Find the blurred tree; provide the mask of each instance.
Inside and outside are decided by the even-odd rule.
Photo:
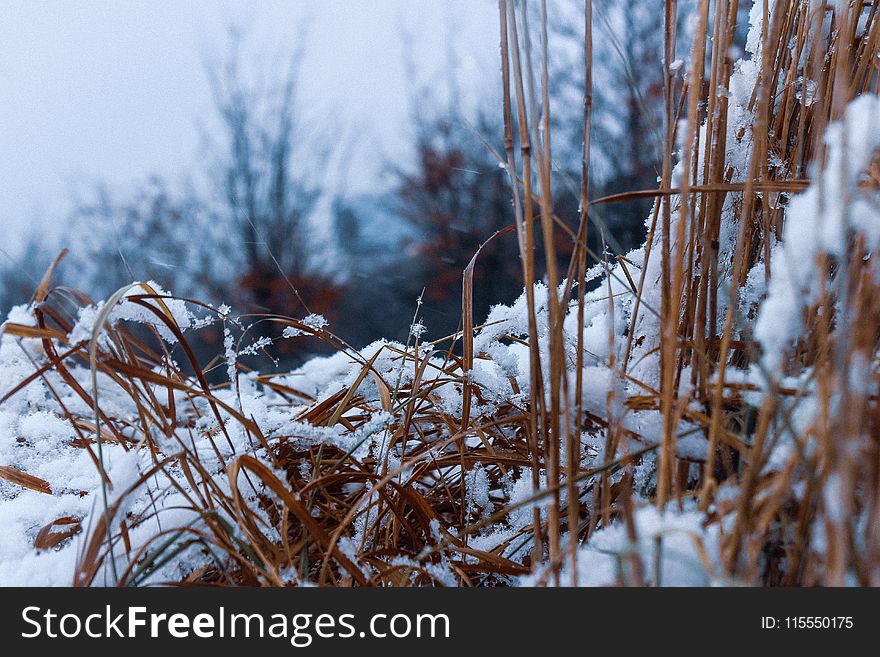
[[[65,279],[95,298],[103,298],[131,280],[154,280],[167,290],[177,290],[191,296],[213,296],[224,288],[219,279],[222,270],[215,261],[212,247],[219,233],[213,229],[205,213],[202,201],[190,190],[179,192],[173,191],[165,181],[153,176],[146,183],[119,199],[104,185],[96,186],[91,199],[78,199],[65,241],[73,246],[72,256],[64,264]]]
[[[389,167],[393,180],[392,193],[321,203],[326,155],[318,149],[296,101],[299,50],[257,74],[243,66],[241,35],[232,30],[227,57],[206,68],[216,110],[202,164],[191,176],[195,184],[172,185],[155,177],[130,194],[120,196],[101,186],[73,212],[68,242],[77,247],[66,270],[71,280],[97,298],[132,279],[154,279],[167,289],[216,303],[227,302],[241,312],[322,313],[343,336],[358,344],[383,336],[405,339],[417,298],[425,288],[423,311],[432,338],[451,333],[459,326],[462,272],[482,242],[513,222],[509,179],[484,141],[501,151],[500,100],[479,99],[483,112],[467,112],[460,103],[453,52],[448,53],[448,103],[410,79],[413,99],[412,164]],[[662,139],[662,11],[635,0],[595,4],[592,196],[655,187]],[[550,18],[556,18],[551,37],[551,114],[553,118],[554,210],[570,227],[576,225],[579,201],[583,70],[582,4],[573,0],[553,0]],[[475,318],[481,322],[492,303],[511,302],[523,289],[514,234],[495,239],[480,253],[475,270]],[[651,202],[647,200],[595,209],[603,230],[589,229],[592,250],[627,250],[641,243]],[[317,235],[313,225],[326,209],[335,244]],[[572,247],[568,234],[557,230],[557,251],[564,266]],[[535,260],[541,276],[543,248],[538,243]],[[301,341],[282,341],[280,348],[297,348]]]
[[[332,317],[341,294],[339,283],[327,273],[326,252],[316,248],[311,224],[322,193],[317,181],[326,158],[306,141],[307,127],[297,120],[296,75],[301,53],[296,50],[284,66],[274,65],[268,75],[243,72],[239,33],[232,30],[228,55],[222,62],[207,67],[217,118],[214,130],[207,130],[206,157],[202,159],[203,167],[191,174],[196,183],[183,185],[183,191],[172,191],[172,186],[156,177],[127,197],[116,201],[107,189],[99,186],[91,200],[77,203],[67,241],[75,246],[73,266],[66,267],[72,281],[95,297],[132,280],[154,280],[173,293],[202,298],[215,304],[227,303],[242,313],[279,313],[298,316],[313,312]],[[297,360],[304,341],[282,340],[275,349],[284,361]],[[304,348],[313,350],[320,345],[311,340]],[[267,324],[262,333],[274,334]]]
[[[308,222],[322,193],[314,173],[321,170],[324,158],[305,143],[306,128],[298,121],[296,92],[298,65],[303,53],[295,51],[284,68],[275,66],[272,72],[283,70],[280,80],[263,88],[249,82],[250,78],[241,73],[238,34],[232,32],[229,54],[223,65],[209,69],[209,78],[222,129],[209,145],[214,160],[209,181],[216,193],[207,209],[215,224],[228,227],[234,243],[229,243],[230,255],[235,254],[237,274],[232,299],[239,305],[253,311],[330,312],[338,292],[330,278],[321,272],[321,260],[309,242],[312,236]],[[256,79],[274,79],[270,76],[252,76]]]
[[[663,13],[654,5],[636,0],[621,0],[615,3],[593,3],[593,86],[590,163],[591,169],[591,198],[622,192],[655,188],[660,170],[663,139]],[[554,145],[562,175],[571,181],[569,199],[579,195],[579,186],[583,137],[583,100],[584,68],[583,1],[557,0],[552,5],[552,44],[551,114],[557,133]],[[647,199],[597,208],[591,214],[600,225],[590,225],[590,244],[597,252],[606,246],[615,251],[626,251],[640,245],[644,237],[644,224],[653,202]]]
[[[420,120],[416,127],[416,158],[412,170],[396,170],[394,209],[413,230],[405,241],[406,261],[402,265],[408,272],[409,285],[398,291],[413,300],[425,288],[423,312],[431,335],[439,337],[456,331],[461,313],[462,273],[481,244],[514,221],[510,184],[507,176],[486,144],[498,141],[504,130],[486,113],[480,113],[472,127],[454,107],[448,116]],[[474,310],[477,321],[484,319],[491,304],[513,301],[522,289],[521,270],[516,253],[515,235],[511,233],[489,242],[477,258],[474,277]],[[500,144],[492,145],[500,153]]]
[[[10,309],[14,306],[28,302],[34,294],[45,271],[51,263],[54,256],[45,248],[43,239],[35,234],[30,234],[26,240],[19,257],[13,257],[4,250],[0,251],[0,323],[4,321]]]

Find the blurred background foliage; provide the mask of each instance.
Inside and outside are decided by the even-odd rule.
[[[191,171],[185,180],[168,180],[157,176],[119,192],[100,184],[75,198],[60,247],[33,236],[18,259],[5,259],[0,267],[0,312],[29,299],[41,275],[62,245],[72,249],[58,273],[61,281],[100,300],[131,280],[154,280],[169,292],[218,305],[225,303],[241,314],[325,315],[333,332],[358,347],[381,337],[406,341],[419,296],[427,340],[454,334],[460,322],[462,271],[482,244],[514,222],[509,179],[499,160],[503,147],[499,89],[490,84],[472,108],[465,109],[453,78],[446,89],[414,84],[410,100],[410,157],[385,156],[386,181],[369,194],[348,195],[343,185],[328,185],[331,150],[344,148],[332,126],[305,119],[296,91],[301,52],[295,49],[268,70],[253,71],[243,54],[233,29],[226,54],[206,67],[218,130],[206,136],[201,170]],[[594,49],[593,134],[590,153],[593,197],[656,186],[662,142],[662,15],[636,0],[626,0],[596,8],[603,28]],[[583,80],[582,41],[576,19],[577,3],[560,0],[552,16],[551,106],[554,118],[553,155],[559,189],[554,189],[554,212],[565,225],[577,227],[582,144]],[[511,303],[523,290],[513,231],[488,241],[478,257],[474,280],[476,321],[484,319],[492,303]],[[597,206],[587,240],[596,255],[624,253],[642,242],[650,200]],[[309,356],[297,340],[277,341],[278,365],[289,366]],[[562,263],[570,258],[571,241],[562,230],[556,249]],[[205,332],[204,341],[215,342],[222,337]],[[536,245],[539,271],[543,247]]]

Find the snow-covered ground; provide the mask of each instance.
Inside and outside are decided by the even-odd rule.
[[[165,458],[185,448],[202,463],[217,494],[232,495],[234,485],[255,514],[266,516],[250,483],[229,481],[227,465],[246,453],[275,468],[267,450],[285,442],[304,446],[327,445],[375,466],[377,476],[392,474],[403,486],[423,486],[413,473],[420,461],[456,453],[453,427],[430,438],[437,447],[410,458],[389,435],[405,402],[397,393],[413,384],[431,387],[431,403],[450,419],[462,417],[462,382],[448,377],[448,359],[418,343],[418,324],[409,345],[385,342],[312,360],[268,384],[256,374],[236,371],[237,357],[272,345],[252,337],[239,344],[242,327],[225,307],[209,311],[169,297],[153,283],[129,287],[105,303],[80,309],[77,323],[67,335],[28,337],[27,326],[38,330],[34,306],[22,305],[9,314],[0,349],[0,585],[71,585],[78,564],[88,560],[88,542],[106,508],[114,508],[114,532],[122,520],[136,518],[94,578],[95,585],[112,581],[111,569],[137,571],[136,554],[175,527],[197,528],[205,521],[191,506],[206,481]],[[583,410],[618,425],[629,438],[628,449],[646,451],[633,467],[636,540],[622,523],[596,530],[578,553],[578,583],[586,585],[614,584],[635,553],[647,567],[642,578],[665,585],[704,585],[725,581],[719,563],[719,533],[729,529],[725,516],[713,522],[688,499],[662,513],[646,501],[657,471],[653,447],[661,441],[662,419],[657,407],[626,403],[659,388],[660,258],[647,255],[661,249],[659,230],[652,242],[626,255],[623,264],[595,268],[587,277],[601,282],[588,296],[582,326],[574,303],[569,306],[564,324],[568,367],[573,370],[579,329],[588,351],[584,364]],[[802,311],[821,291],[813,269],[817,253],[844,256],[851,231],[863,234],[870,245],[880,241],[880,214],[859,187],[859,176],[880,146],[880,98],[865,95],[852,103],[843,120],[827,127],[828,160],[808,190],[794,197],[787,208],[784,237],[771,248],[773,274],[767,282],[763,259],[749,272],[735,315],[754,318],[754,335],[763,347],[763,358],[749,369],[728,369],[726,381],[752,385],[744,399],[757,408],[772,385],[791,386],[804,394],[789,430],[773,445],[764,470],[784,471],[800,434],[818,411],[809,399],[813,380],[809,372],[777,380],[785,351],[803,332]],[[229,384],[197,396],[162,384],[163,367],[156,366],[156,382],[141,381],[139,390],[102,372],[93,378],[88,362],[70,363],[67,375],[47,366],[46,339],[60,355],[73,346],[107,351],[116,348],[110,326],[148,324],[170,348],[179,342],[169,322],[184,335],[221,321],[227,332],[225,355]],[[490,417],[508,406],[524,405],[530,394],[529,352],[520,340],[529,338],[525,295],[510,306],[495,306],[475,339],[471,383],[481,390],[470,417]],[[546,497],[535,500],[530,467],[522,466],[491,482],[482,464],[474,464],[466,474],[468,505],[475,518],[487,518],[506,505],[517,508],[470,535],[467,546],[521,565],[531,549],[512,540],[532,524],[534,504],[545,507]],[[760,66],[759,15],[754,13],[747,58],[737,63],[730,86],[727,158],[734,182],[745,180],[751,156],[751,99]],[[194,544],[143,574],[138,583],[178,580],[216,558]],[[355,424],[310,422],[309,411],[354,389],[370,418]],[[719,257],[721,290],[729,284],[737,233],[737,194],[728,194],[723,208]],[[700,424],[684,412],[677,426],[679,456],[695,464],[706,459],[708,440]],[[588,470],[606,463],[604,431],[597,427],[581,435],[581,467]],[[360,515],[338,542],[340,552],[355,563],[370,538]],[[548,352],[548,286],[536,284],[540,348]],[[137,400],[157,397],[177,414],[177,425],[169,431]],[[447,558],[428,560],[412,559],[443,584],[457,581]],[[322,318],[312,316],[286,331],[283,339],[310,339],[303,334],[326,330]],[[509,579],[512,584],[531,585],[546,581],[546,564],[537,564],[529,575]],[[645,278],[637,318],[630,274]],[[95,409],[87,400],[96,393],[101,411],[101,441],[96,441]],[[721,489],[710,514],[737,496],[736,490]],[[632,341],[626,377],[617,365]],[[684,372],[679,395],[687,398],[689,376]],[[51,539],[73,527],[82,530],[59,541]],[[672,235],[681,218],[673,202]],[[826,494],[828,510],[836,508],[833,489]],[[218,513],[234,526],[235,518],[221,508]],[[283,581],[297,581],[297,574],[280,574]],[[375,375],[363,376],[367,362]],[[102,485],[99,463],[108,476]],[[365,485],[365,503],[373,495]],[[585,491],[593,480],[578,483]]]

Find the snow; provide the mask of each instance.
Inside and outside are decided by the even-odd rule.
[[[183,300],[173,298],[156,283],[151,281],[147,283],[136,283],[123,290],[119,303],[114,306],[107,317],[106,322],[112,325],[125,321],[140,323],[154,328],[165,341],[174,344],[177,340],[172,331],[161,318],[160,314],[172,321],[181,330],[192,328],[196,322],[196,318]],[[71,344],[90,341],[96,324],[104,306],[104,301],[97,304],[80,309],[78,320],[69,335]],[[155,297],[140,300],[150,307],[146,308],[133,302],[132,298],[147,295]]]
[[[629,585],[637,584],[631,563],[633,556],[638,556],[646,583],[653,586],[706,586],[714,584],[719,578],[713,570],[707,568],[700,555],[699,545],[705,550],[711,561],[717,560],[718,538],[716,530],[706,531],[702,528],[704,515],[694,510],[682,512],[670,511],[661,514],[654,506],[643,506],[635,511],[634,521],[637,538],[635,544],[631,541],[623,524],[616,524],[596,532],[588,543],[579,549],[577,556],[577,586],[611,586],[621,583]],[[521,586],[533,586],[548,580],[547,572],[541,569],[519,580]],[[572,583],[570,564],[566,561],[560,576],[560,581],[564,586]],[[659,573],[655,570],[658,561],[660,565]]]
[[[418,339],[422,337],[427,329],[423,322],[420,320],[411,325],[410,330],[410,335],[413,337]]]
[[[20,324],[26,326],[36,326],[36,320],[29,304],[21,304],[11,308],[6,321],[10,323]]]
[[[807,107],[811,106],[816,100],[818,87],[817,83],[813,80],[808,79],[803,76],[797,78],[794,86],[796,98]]]
[[[754,332],[763,349],[763,365],[768,372],[778,374],[786,350],[803,330],[802,312],[804,308],[815,301],[820,290],[818,277],[814,275],[818,255],[823,254],[839,258],[845,254],[849,237],[853,231],[863,234],[870,249],[880,246],[880,224],[877,220],[876,200],[869,199],[869,192],[860,190],[859,182],[880,144],[880,97],[863,95],[850,104],[841,120],[833,123],[828,127],[824,141],[828,148],[827,160],[824,167],[813,174],[814,181],[807,191],[795,196],[789,204],[783,237],[772,249],[773,274],[767,285],[767,293],[756,322]],[[763,270],[763,261],[754,266]]]
[[[127,445],[102,437],[100,459],[108,477],[107,504],[120,503],[114,522],[130,514],[155,514],[130,530],[131,553],[117,546],[113,560],[124,566],[167,528],[203,523],[185,499],[207,484],[229,493],[224,466],[245,453],[270,461],[239,418],[253,419],[270,445],[287,440],[299,447],[332,445],[361,461],[375,456],[376,472],[408,484],[412,470],[398,443],[392,448],[387,395],[400,404],[402,391],[415,382],[431,385],[431,403],[452,418],[461,417],[464,386],[444,373],[445,359],[428,345],[413,347],[381,339],[361,349],[312,359],[272,381],[300,392],[303,398],[293,402],[236,367],[240,356],[271,348],[271,340],[257,336],[247,345],[237,344],[237,332],[242,329],[225,305],[215,313],[224,326],[223,352],[229,385],[213,392],[225,406],[215,414],[204,400],[179,399],[178,412],[185,418],[170,436],[155,426],[151,440],[162,456],[177,453],[184,444],[204,465],[209,481],[191,482],[180,468],[169,466],[161,477],[144,477],[154,457],[141,443]],[[820,284],[815,269],[818,256],[843,257],[854,232],[863,235],[870,250],[880,246],[880,226],[875,198],[859,182],[880,147],[880,98],[864,95],[851,103],[841,119],[828,126],[825,139],[828,151],[824,166],[811,172],[812,184],[784,207],[784,232],[770,249],[772,274],[767,281],[763,259],[748,272],[738,311],[754,321],[754,336],[762,350],[760,363],[747,369],[728,368],[725,382],[741,384],[743,402],[757,408],[772,384],[799,390],[789,432],[806,433],[818,414],[813,373],[785,371],[786,353],[803,332],[802,311],[817,299]],[[101,478],[85,443],[94,438],[93,409],[52,369],[0,403],[0,463],[49,483],[48,494],[0,478],[0,585],[69,585],[89,531],[106,508]],[[657,230],[654,241],[626,254],[627,272],[646,281],[637,319],[635,298],[620,261],[591,268],[586,279],[601,283],[585,295],[582,324],[574,302],[567,309],[563,324],[565,359],[574,380],[578,342],[584,343],[581,401],[584,410],[618,425],[630,442],[621,449],[650,448],[661,440],[663,419],[657,408],[625,405],[659,384],[661,276],[659,252],[661,236]],[[637,497],[634,540],[622,522],[598,527],[577,553],[577,585],[633,584],[637,575],[650,584],[702,586],[720,582],[719,523],[709,524],[690,499],[663,512]],[[516,541],[532,523],[535,508],[546,518],[550,495],[535,498],[533,475],[544,488],[548,476],[524,466],[500,476],[479,462],[462,471],[456,465],[449,471],[462,477],[470,520],[486,519],[506,504],[515,508],[502,519],[467,537],[468,545],[522,564],[530,548]],[[529,351],[520,341],[529,337],[526,292],[509,305],[495,305],[474,338],[474,361],[469,381],[481,391],[470,410],[473,417],[527,401],[531,384]],[[65,342],[109,347],[109,329],[130,323],[150,327],[170,346],[178,342],[174,330],[189,333],[214,320],[150,282],[131,285],[107,300],[81,309]],[[729,84],[730,118],[724,138],[732,182],[744,182],[751,156],[752,97],[760,65],[763,3],[753,4],[745,58],[736,62]],[[38,340],[1,334],[0,339],[0,398],[13,390],[47,359]],[[371,409],[370,418],[356,428],[317,425],[305,419],[309,410],[357,384],[358,402]],[[107,375],[96,376],[102,408],[122,426],[138,425],[142,412],[130,394]],[[339,549],[353,561],[370,539],[368,518],[378,494],[367,481],[361,489],[352,535],[339,537]],[[737,228],[736,194],[726,195],[719,240],[721,289],[729,285]],[[678,457],[698,464],[708,457],[708,440],[700,426],[683,417],[676,427]],[[174,580],[211,561],[209,554],[190,548],[145,577],[144,583]],[[606,464],[607,429],[593,426],[581,434],[581,469]],[[540,281],[534,285],[538,345],[545,368],[549,362],[549,288]],[[47,550],[33,547],[38,532],[60,518],[77,518],[84,531]],[[434,563],[397,555],[389,565],[425,569],[441,583],[457,583],[447,554]],[[832,473],[821,501],[831,520],[845,516],[843,482]],[[654,487],[656,457],[649,450],[631,470],[637,495]],[[784,471],[796,447],[791,435],[772,446],[764,471]],[[329,325],[324,316],[312,314],[282,332],[287,339],[322,331]],[[5,324],[35,326],[34,309],[26,304],[12,308]],[[848,379],[853,390],[868,390],[867,359],[856,362]],[[795,80],[795,96],[807,106],[815,100],[815,83],[802,77]],[[547,563],[539,563],[531,574],[511,582],[525,586],[547,582]],[[83,365],[71,365],[71,374],[83,389],[91,390],[91,372]],[[673,236],[683,220],[677,197],[669,201]],[[263,513],[252,491],[240,480],[241,492],[255,513]],[[409,331],[419,344],[427,327],[414,319]],[[690,370],[683,369],[680,395],[687,398]],[[431,539],[438,545],[445,539],[436,520]],[[631,341],[627,377],[619,368]],[[95,583],[111,581],[105,565]],[[480,444],[480,436],[467,435],[466,445]],[[309,462],[301,462],[300,474],[309,477]],[[567,562],[560,581],[572,581]],[[716,503],[736,493],[722,489]],[[684,175],[680,162],[673,173],[677,180]],[[370,376],[362,376],[365,363],[372,363]],[[677,59],[669,68],[677,71],[684,63]],[[426,364],[419,374],[412,361]]]
[[[317,314],[309,314],[303,321],[304,325],[316,331],[318,331],[324,328],[328,325],[328,320],[323,315]]]
[[[469,500],[473,507],[481,511],[484,517],[491,511],[490,500],[490,486],[488,476],[485,468],[478,461],[469,472],[468,483],[468,494]]]

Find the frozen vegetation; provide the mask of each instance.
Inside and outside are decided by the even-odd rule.
[[[415,316],[407,345],[383,340],[356,351],[338,341],[321,315],[270,320],[284,326],[279,338],[261,338],[259,321],[174,298],[153,282],[129,286],[105,302],[75,308],[48,285],[7,317],[0,349],[0,585],[147,584],[182,581],[272,584],[525,585],[880,583],[877,415],[880,209],[880,99],[869,90],[846,97],[866,78],[857,65],[826,58],[843,33],[855,39],[851,52],[877,53],[877,15],[837,4],[836,18],[802,14],[812,3],[791,3],[792,21],[771,1],[772,30],[763,22],[761,2],[752,10],[747,48],[707,110],[686,101],[665,186],[676,189],[647,216],[644,246],[584,270],[580,281],[536,282],[513,305],[498,305],[472,330],[467,319],[452,348],[424,341],[427,320]],[[283,374],[262,375],[241,365],[243,357],[270,354],[279,340],[326,340],[337,350]],[[222,326],[224,349],[212,366],[194,364],[185,346],[190,335]],[[671,76],[696,78],[692,56],[669,64]],[[708,16],[695,17],[694,35],[714,35]],[[693,187],[726,186],[724,195]],[[815,82],[816,63],[830,61]]]

